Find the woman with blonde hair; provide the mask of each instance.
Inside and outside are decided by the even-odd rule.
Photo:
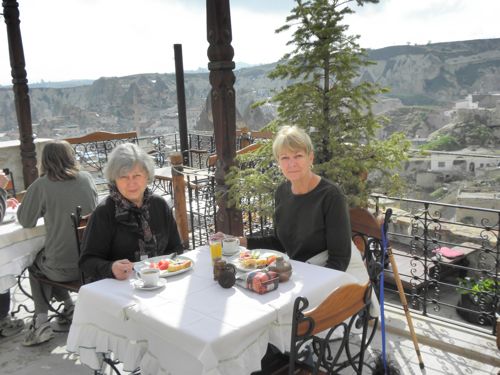
[[[71,145],[64,141],[51,141],[44,146],[41,159],[41,176],[29,186],[17,213],[19,223],[24,227],[30,228],[35,227],[39,218],[43,217],[46,231],[45,244],[38,254],[32,266],[29,267],[31,290],[35,307],[35,315],[26,335],[23,345],[28,346],[35,345],[50,340],[54,335],[48,320],[48,311],[49,307],[44,297],[48,299],[52,297],[64,302],[63,314],[66,318],[58,319],[58,323],[70,323],[74,306],[68,291],[40,283],[35,276],[42,276],[57,282],[65,282],[79,280],[78,255],[74,231],[72,227],[70,216],[75,210],[77,206],[81,206],[83,215],[91,212],[97,204],[97,192],[95,184],[90,174],[84,171],[80,171]]]
[[[277,188],[275,195],[274,230],[272,236],[240,238],[240,243],[250,249],[262,248],[276,250],[287,253],[291,259],[302,261],[350,273],[361,283],[368,282],[368,274],[359,252],[351,241],[351,229],[347,199],[339,186],[325,178],[318,175],[313,171],[314,152],[312,142],[309,136],[303,129],[296,126],[284,126],[278,132],[273,142],[273,154],[286,181]]]

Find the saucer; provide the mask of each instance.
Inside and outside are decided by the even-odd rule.
[[[139,279],[133,280],[133,282],[132,283],[135,289],[151,291],[151,290],[155,290],[161,288],[163,288],[166,284],[167,280],[164,278],[160,278],[157,285],[153,286],[144,286],[144,284],[143,280]]]
[[[242,251],[246,250],[246,248],[242,246],[239,246],[235,251],[229,252],[224,252],[224,247],[222,250],[222,255],[228,257],[230,257],[236,254],[238,254]]]
[[[3,220],[0,224],[7,224],[15,221],[16,220],[16,216],[15,215],[11,215],[9,216],[5,215]]]

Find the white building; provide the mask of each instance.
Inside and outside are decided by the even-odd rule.
[[[432,151],[431,157],[430,170],[436,172],[469,172],[474,173],[479,170],[483,170],[496,168],[500,166],[500,154],[499,156],[483,154],[469,154],[465,152],[446,152]]]
[[[490,192],[460,191],[457,196],[457,203],[462,206],[475,207],[498,210],[500,209],[500,193]],[[484,224],[485,225],[494,225],[498,223],[499,217],[498,213],[468,209],[457,209],[456,214],[456,220],[460,222],[471,223],[478,225]]]

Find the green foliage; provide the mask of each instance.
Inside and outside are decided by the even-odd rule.
[[[446,195],[448,191],[446,188],[442,187],[441,187],[437,189],[430,194],[431,198],[436,201],[440,199]]]
[[[228,204],[239,208],[246,212],[257,212],[266,217],[271,217],[274,209],[274,191],[284,178],[274,163],[272,156],[272,143],[269,141],[263,141],[261,147],[253,152],[237,156],[237,166],[232,167],[226,176],[226,182],[229,187],[229,195]]]
[[[433,150],[450,151],[457,150],[462,148],[458,140],[454,137],[450,135],[442,135],[421,146],[421,150]]]
[[[293,28],[293,38],[287,43],[293,47],[292,53],[287,53],[268,76],[273,79],[279,79],[291,82],[270,100],[278,104],[278,118],[265,129],[275,132],[282,124],[302,126],[310,135],[315,149],[315,172],[341,185],[348,196],[352,205],[366,205],[369,193],[375,188],[381,188],[386,185],[394,192],[402,187],[401,178],[388,170],[399,167],[407,158],[406,154],[410,144],[401,133],[396,133],[386,140],[377,140],[376,131],[387,119],[373,115],[371,108],[378,95],[388,90],[372,82],[356,82],[361,68],[373,64],[366,58],[366,52],[357,43],[359,36],[347,36],[348,26],[342,23],[345,16],[354,12],[348,4],[378,3],[378,0],[365,1],[359,0],[296,0],[296,5],[287,18],[286,24],[276,31],[279,32]],[[248,193],[268,197],[282,179],[273,162],[270,144],[266,144],[258,152],[239,159],[240,167],[233,170],[229,177],[231,200],[237,205]],[[374,171],[379,171],[376,178],[365,179],[360,177]],[[248,164],[257,163],[254,168],[245,168]]]
[[[459,283],[459,288],[456,290],[461,294],[471,294],[476,296],[480,293],[495,293],[495,289],[500,288],[500,281],[496,281],[492,278],[488,278],[477,280],[472,278],[466,277],[467,278],[458,279]]]

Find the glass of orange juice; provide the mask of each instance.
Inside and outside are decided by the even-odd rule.
[[[213,265],[216,259],[220,259],[222,256],[222,245],[221,240],[217,239],[211,239],[209,242],[211,259]]]

